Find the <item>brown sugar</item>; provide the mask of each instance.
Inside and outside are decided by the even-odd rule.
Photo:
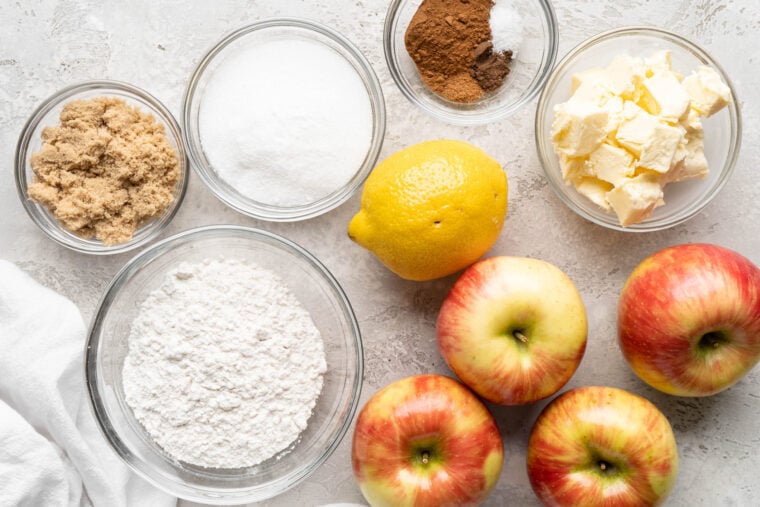
[[[475,102],[488,92],[500,87],[509,71],[509,64],[512,56],[510,52],[498,53],[493,51],[491,40],[490,17],[493,0],[423,0],[410,22],[405,34],[406,49],[417,67],[424,83],[438,94],[451,101],[463,103]]]
[[[152,114],[144,112],[115,97],[98,97],[93,99],[72,101],[65,105],[60,114],[60,125],[43,129],[41,149],[31,156],[31,166],[34,173],[33,183],[28,187],[28,194],[31,199],[47,207],[64,228],[84,238],[97,238],[107,245],[122,243],[130,240],[137,228],[163,212],[174,200],[173,191],[179,176],[179,164],[176,150],[167,137],[163,124],[157,121]]]

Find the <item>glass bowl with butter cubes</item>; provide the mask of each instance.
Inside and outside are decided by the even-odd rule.
[[[615,230],[641,232],[660,230],[682,223],[700,212],[717,194],[731,175],[738,156],[741,139],[741,119],[738,100],[728,77],[720,65],[701,47],[679,35],[654,27],[625,27],[597,34],[571,50],[556,66],[539,99],[535,127],[538,154],[549,182],[559,197],[573,210],[590,221]]]

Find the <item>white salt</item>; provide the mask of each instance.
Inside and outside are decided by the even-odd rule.
[[[522,43],[522,33],[523,21],[520,15],[512,6],[512,0],[495,0],[491,9],[489,22],[492,34],[493,51],[498,52],[503,52],[511,49],[513,59],[517,57],[518,51]]]
[[[346,184],[362,164],[370,148],[373,122],[370,98],[361,78],[351,64],[337,52],[315,41],[296,39],[268,41],[241,48],[227,57],[214,71],[206,87],[199,113],[199,132],[204,153],[220,177],[246,197],[261,203],[283,206],[294,206],[308,204],[326,196]]]

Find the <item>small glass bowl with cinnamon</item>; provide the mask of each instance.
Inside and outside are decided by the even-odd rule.
[[[408,100],[434,118],[456,125],[481,125],[512,116],[539,93],[553,66],[558,50],[558,31],[556,17],[550,0],[470,0],[466,2],[442,2],[415,0],[392,0],[387,13],[384,28],[384,52],[392,78]]]

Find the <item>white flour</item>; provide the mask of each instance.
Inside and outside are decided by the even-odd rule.
[[[123,368],[123,385],[127,403],[155,442],[176,459],[203,467],[228,468],[252,466],[273,456],[293,443],[305,428],[321,390],[326,366],[322,339],[309,314],[278,277],[266,269],[236,260],[223,259],[194,263],[183,263],[167,275],[160,288],[153,291],[141,305],[128,337],[129,349]]]

